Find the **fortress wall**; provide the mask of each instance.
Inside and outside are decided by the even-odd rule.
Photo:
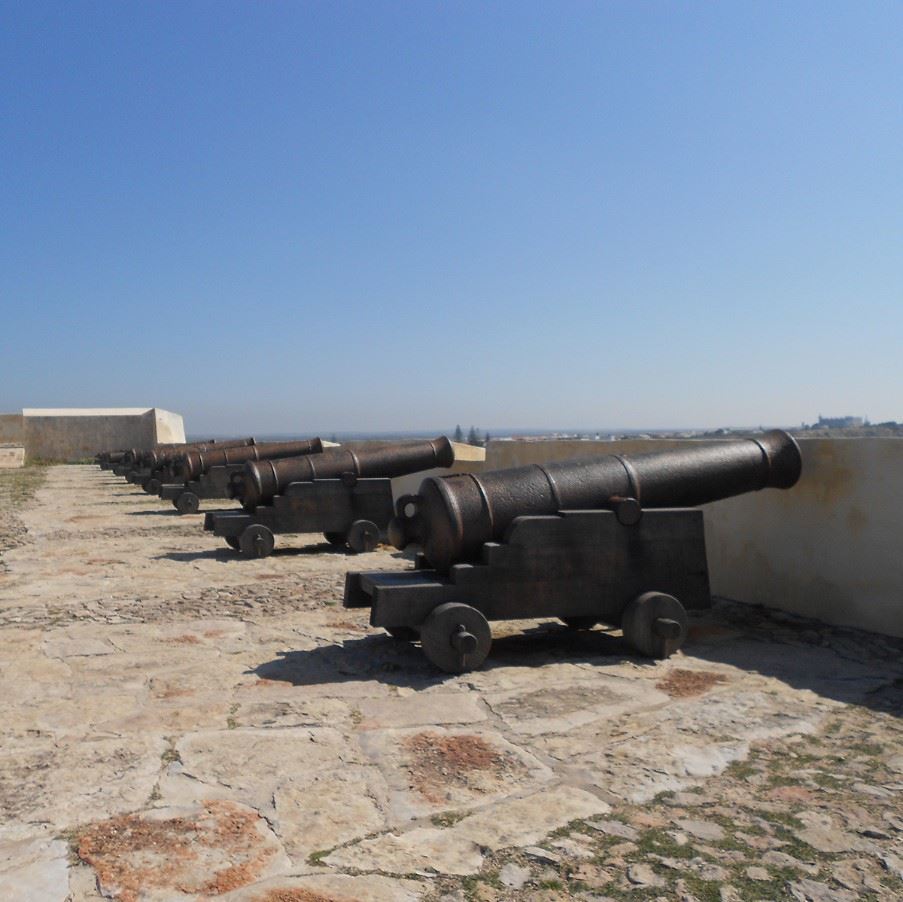
[[[174,441],[185,440],[181,416],[154,408],[64,409],[25,409],[21,415],[23,444],[28,458],[71,462],[92,457],[97,451],[130,448],[148,449],[159,441]],[[161,432],[168,438],[157,438]]]
[[[20,414],[0,414],[0,444],[13,444],[22,445],[24,441],[24,427],[23,416]]]

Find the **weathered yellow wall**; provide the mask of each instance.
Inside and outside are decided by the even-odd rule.
[[[181,415],[163,409],[155,408],[150,412],[155,420],[155,441],[162,444],[181,443],[186,442],[183,419]]]
[[[5,469],[20,468],[24,466],[25,460],[24,447],[7,444],[0,444],[0,469]]]
[[[184,441],[184,430],[181,416],[154,408],[64,409],[24,409],[22,416],[16,415],[21,423],[21,440],[29,459],[72,461],[91,457],[99,451],[132,448],[148,449],[159,441]],[[0,420],[12,420],[4,415]],[[160,433],[166,437],[157,438]]]
[[[903,439],[802,439],[803,475],[797,486],[787,492],[768,490],[710,505],[706,511],[707,537],[714,592],[725,596],[760,603],[831,622],[903,637],[903,560],[899,551],[903,530]]]
[[[21,414],[0,414],[0,443],[5,444],[16,444],[21,445],[24,441],[24,431],[23,418]]]
[[[804,472],[798,485],[787,491],[769,489],[704,506],[708,554],[714,594],[895,636],[903,636],[903,556],[899,550],[903,530],[903,439],[864,438],[860,439],[800,439]],[[651,440],[607,442],[491,442],[487,453],[486,470],[607,453],[641,453],[686,444],[686,440]]]

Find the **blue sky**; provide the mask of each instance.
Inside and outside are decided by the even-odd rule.
[[[190,433],[448,430],[458,423],[488,427],[592,428],[794,424],[845,412],[903,421],[903,5],[897,2],[301,3],[45,3],[29,0],[0,6],[0,411],[35,406],[157,405],[182,412]]]

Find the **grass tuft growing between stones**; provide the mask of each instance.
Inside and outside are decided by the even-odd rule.
[[[38,489],[43,485],[47,474],[47,466],[43,464],[30,464],[24,468],[0,470],[0,570],[8,569],[3,560],[4,552],[23,545],[28,541],[23,524],[18,514],[33,498]]]

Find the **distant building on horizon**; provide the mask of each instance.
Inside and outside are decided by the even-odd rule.
[[[834,429],[859,428],[866,424],[865,418],[853,416],[833,417],[824,417],[820,415],[815,428]]]

